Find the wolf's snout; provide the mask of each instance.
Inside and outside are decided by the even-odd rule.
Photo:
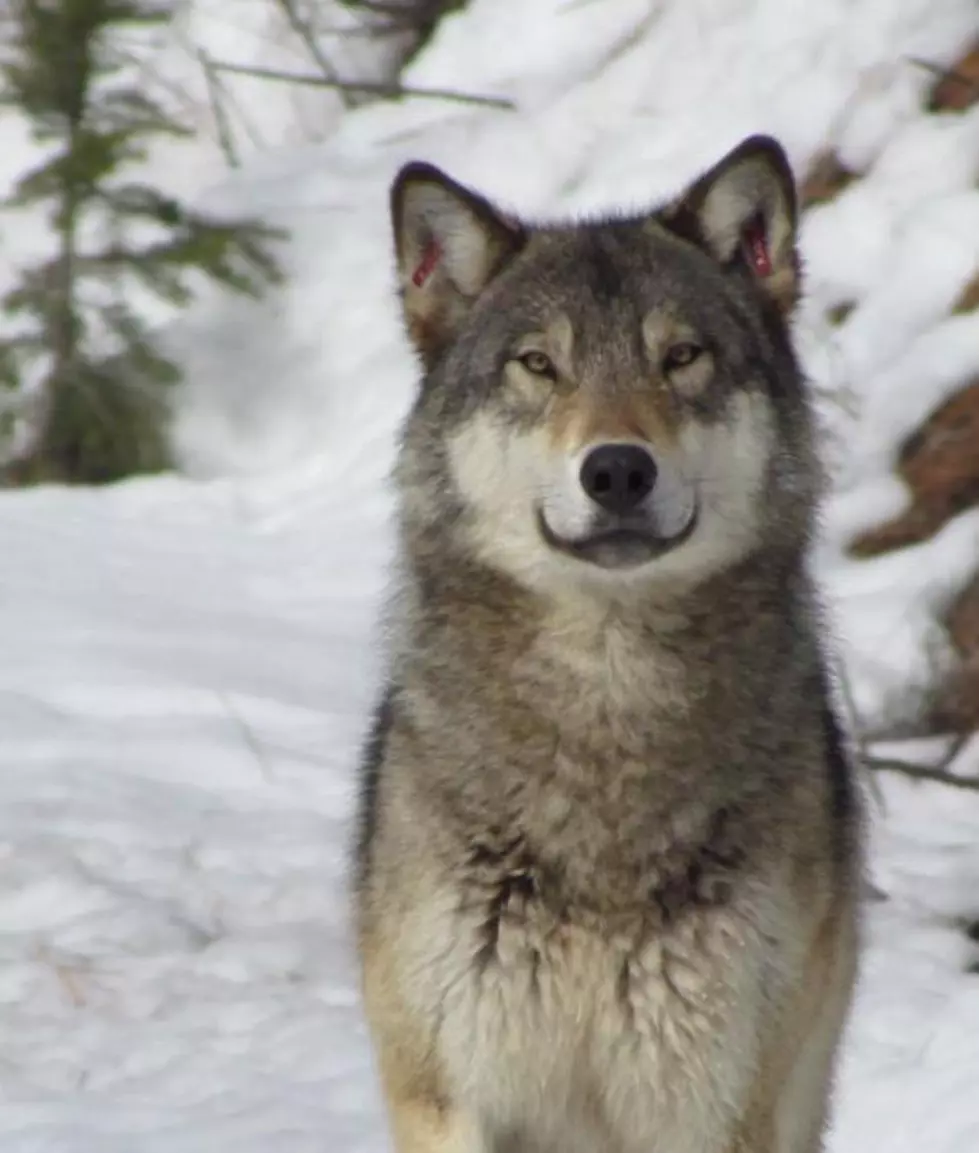
[[[652,491],[657,475],[657,468],[654,460],[646,450],[638,445],[614,443],[597,446],[585,458],[580,471],[580,484],[590,499],[612,515],[623,515],[633,511]]]

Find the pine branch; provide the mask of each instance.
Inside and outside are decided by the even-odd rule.
[[[81,167],[78,160],[84,133],[83,125],[92,70],[91,45],[91,31],[86,29],[89,34],[77,48],[79,64],[77,74],[67,79],[73,90],[73,96],[63,105],[68,127],[66,151],[59,172],[62,181],[56,223],[59,234],[57,308],[50,322],[53,338],[53,363],[51,378],[56,381],[70,375],[77,359],[80,324],[75,301],[75,258],[80,213],[84,196]],[[94,175],[85,172],[89,185],[94,182]]]
[[[219,71],[282,82],[339,89],[373,95],[381,99],[398,99],[406,97],[447,100],[460,103],[515,111],[516,103],[506,98],[466,93],[455,90],[443,89],[414,88],[383,82],[333,80],[320,76],[294,73],[256,66],[239,65],[223,61],[213,61],[213,67]]]
[[[0,344],[0,388],[6,389],[11,403],[0,407],[0,467],[7,482],[101,483],[139,472],[158,471],[166,465],[169,389],[179,378],[179,367],[165,356],[128,302],[134,280],[160,298],[179,306],[189,303],[196,280],[210,280],[254,297],[282,275],[268,242],[283,234],[254,220],[213,218],[194,211],[154,187],[125,178],[124,169],[145,160],[150,142],[162,136],[187,136],[187,130],[148,89],[119,74],[131,61],[121,44],[127,30],[168,21],[173,11],[169,0],[14,0],[17,20],[0,73],[0,100],[15,105],[29,120],[36,138],[53,143],[42,162],[22,176],[5,204],[43,206],[54,223],[54,253],[22,271],[0,305],[0,313],[14,329]],[[42,399],[29,413],[25,406],[28,394]],[[32,427],[28,444],[20,430],[29,418]]]

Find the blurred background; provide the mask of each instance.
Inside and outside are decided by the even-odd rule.
[[[979,977],[979,214],[979,6],[971,0],[261,0],[7,0],[0,15],[0,860],[0,1146],[7,1151],[385,1149],[349,956],[344,881],[356,752],[377,680],[376,619],[390,557],[388,467],[417,375],[398,318],[386,201],[391,178],[406,159],[429,159],[512,210],[537,218],[643,208],[667,197],[752,131],[782,140],[799,178],[806,291],[794,334],[818,407],[830,484],[812,560],[832,619],[840,694],[866,774],[873,838],[867,968],[844,1070],[833,1151],[979,1149]]]

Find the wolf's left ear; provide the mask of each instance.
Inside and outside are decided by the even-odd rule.
[[[524,233],[518,224],[505,220],[486,200],[455,182],[434,166],[416,162],[402,167],[391,190],[391,208],[403,309],[408,330],[428,369],[454,336],[471,305],[500,270],[524,243]]]
[[[800,274],[796,243],[798,210],[795,183],[789,162],[780,144],[772,138],[758,135],[745,140],[691,186],[679,200],[667,208],[663,218],[669,227],[699,244],[726,267],[739,263],[748,269],[782,312],[789,313],[798,300]]]

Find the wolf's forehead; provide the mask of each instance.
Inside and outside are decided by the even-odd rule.
[[[597,300],[613,300],[623,293],[657,244],[654,232],[647,233],[637,222],[623,221],[612,225],[590,224],[543,229],[532,235],[528,251],[531,262],[556,285],[586,287]]]
[[[522,285],[499,301],[509,314],[510,327],[545,338],[549,351],[583,368],[582,361],[644,357],[658,354],[664,341],[693,338],[702,326],[694,268],[692,278],[684,278],[684,252],[676,253],[676,244],[660,241],[653,229],[623,223],[613,230],[576,228],[535,237],[523,266]]]
[[[604,331],[629,329],[640,330],[647,314],[654,311],[672,315],[700,312],[697,303],[703,271],[686,244],[653,220],[645,220],[547,230],[532,238],[524,265],[524,274],[542,321],[562,312],[569,319],[578,337],[597,325]]]

